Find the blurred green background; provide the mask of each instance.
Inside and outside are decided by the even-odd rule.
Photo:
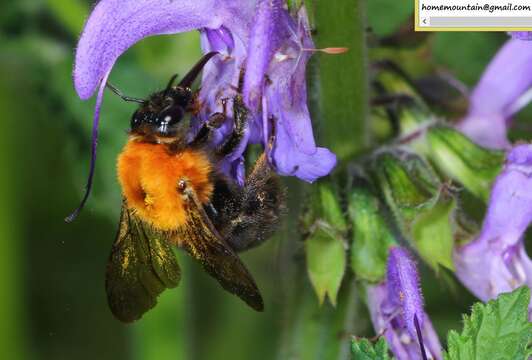
[[[94,101],[80,101],[73,89],[71,78],[73,55],[77,39],[92,2],[79,0],[20,0],[1,2],[0,11],[0,172],[0,352],[12,359],[322,359],[328,356],[313,350],[320,344],[347,342],[350,334],[373,336],[364,306],[356,298],[356,289],[343,288],[339,308],[335,310],[327,303],[320,310],[305,273],[302,269],[302,244],[297,234],[297,216],[304,184],[288,178],[290,212],[279,234],[266,244],[243,255],[265,297],[266,313],[255,313],[234,297],[227,294],[184,254],[178,253],[184,276],[179,288],[162,294],[158,306],[137,323],[125,326],[113,318],[107,307],[104,289],[105,266],[116,229],[120,204],[120,191],[115,178],[115,159],[125,141],[132,106],[107,93],[104,101],[96,178],[93,194],[85,210],[72,225],[62,220],[77,204],[82,195],[88,170],[90,131]],[[448,71],[470,86],[474,85],[487,62],[506,38],[505,34],[483,33],[440,33],[424,39],[424,45],[403,49],[373,50],[391,57],[414,76],[441,70]],[[135,46],[119,59],[110,80],[128,95],[141,97],[162,87],[172,74],[185,72],[199,57],[198,33],[150,38]],[[460,328],[461,313],[467,311],[473,300],[460,286],[438,279],[426,271],[422,279],[428,311],[439,333],[444,335],[449,328]],[[402,27],[409,28],[413,1],[368,0],[368,41],[392,35]]]

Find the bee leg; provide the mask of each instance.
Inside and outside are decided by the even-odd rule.
[[[219,147],[217,151],[217,155],[221,157],[231,154],[240,143],[244,135],[247,124],[248,109],[246,107],[240,94],[237,94],[233,99],[233,111],[234,125],[233,130],[231,134],[227,140]]]
[[[191,143],[190,146],[195,147],[204,145],[208,143],[211,137],[213,131],[221,127],[227,118],[227,99],[222,99],[223,112],[217,112],[210,115],[208,119],[203,125],[200,129]]]
[[[251,173],[246,180],[246,184],[242,190],[238,209],[232,213],[230,217],[223,227],[224,236],[233,249],[238,252],[246,250],[259,245],[266,240],[274,233],[278,226],[280,218],[285,209],[285,191],[281,184],[279,177],[275,174],[268,163],[267,158],[264,152],[256,162]]]

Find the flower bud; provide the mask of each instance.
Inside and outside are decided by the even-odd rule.
[[[386,99],[388,103],[386,107],[399,129],[401,139],[406,138],[416,133],[427,126],[428,121],[432,121],[434,117],[430,112],[422,97],[412,85],[406,74],[394,64],[385,62],[378,64],[379,71],[376,76],[375,86],[377,90],[376,99]]]
[[[350,254],[350,264],[357,278],[368,281],[373,283],[382,281],[386,273],[386,263],[390,246],[396,244],[394,235],[391,230],[384,217],[383,211],[383,207],[378,198],[372,191],[368,182],[360,176],[355,175],[351,181],[351,187],[348,192],[347,196],[348,218],[352,226],[352,242]]]
[[[492,183],[502,167],[504,159],[504,152],[500,151],[487,149],[480,146],[458,131],[448,127],[438,125],[429,129],[427,133],[428,155],[438,168],[446,175],[462,184],[466,189],[476,196],[487,202]]]
[[[453,194],[447,185],[441,183],[430,166],[420,157],[414,154],[402,151],[384,152],[377,155],[373,162],[373,170],[380,188],[388,205],[391,209],[404,236],[427,263],[437,270],[439,265],[452,269],[452,250],[455,233],[457,229],[454,219],[456,204]]]

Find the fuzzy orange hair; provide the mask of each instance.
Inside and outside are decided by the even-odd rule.
[[[127,206],[135,210],[139,217],[159,230],[169,231],[177,229],[186,222],[186,216],[181,195],[177,191],[178,180],[185,179],[194,190],[202,203],[207,203],[214,188],[209,178],[212,168],[211,164],[206,154],[197,150],[186,149],[175,154],[169,153],[165,145],[139,142],[130,140],[125,146],[117,161],[118,178],[123,194],[127,201]]]

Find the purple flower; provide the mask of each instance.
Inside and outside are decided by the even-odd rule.
[[[528,41],[532,40],[532,32],[521,31],[519,32],[509,32],[508,34],[514,39]]]
[[[193,30],[200,30],[202,50],[206,53],[214,50],[220,53],[205,66],[201,85],[200,98],[202,108],[195,123],[196,130],[213,112],[222,111],[222,100],[233,98],[239,85],[240,72],[245,71],[243,91],[245,101],[252,113],[241,146],[220,165],[242,183],[244,177],[242,155],[248,143],[262,143],[267,150],[270,162],[281,175],[293,175],[310,182],[328,174],[336,164],[336,156],[326,149],[315,146],[306,100],[305,68],[309,53],[306,49],[314,47],[309,36],[306,14],[300,10],[296,20],[291,16],[282,0],[212,0],[178,1],[134,0],[101,0],[90,15],[78,44],[74,72],[74,85],[81,99],[87,99],[99,88],[95,112],[93,134],[96,138],[103,89],[112,68],[119,56],[141,39],[153,35],[178,33]],[[228,120],[215,136],[215,142],[220,142],[232,129],[232,107],[228,106]],[[94,139],[92,151],[95,158],[96,143]]]
[[[428,316],[423,309],[423,302],[419,284],[419,279],[415,264],[407,251],[400,247],[392,247],[390,251],[387,267],[387,274],[385,282],[377,285],[371,285],[367,287],[367,300],[373,325],[378,334],[384,334],[394,354],[398,360],[411,360],[422,359],[421,346],[429,359],[441,359],[441,345]]]
[[[455,249],[454,258],[457,276],[477,297],[484,301],[495,298],[498,294],[511,291],[519,286],[526,285],[532,288],[532,262],[526,253],[523,240],[524,234],[532,219],[532,145],[518,145],[508,153],[505,167],[496,180],[492,189],[488,210],[479,236],[473,241],[461,247]],[[532,306],[528,310],[531,315]]]
[[[470,98],[470,106],[468,115],[459,123],[458,128],[476,142],[483,146],[491,148],[508,148],[507,129],[513,115],[529,102],[532,83],[532,42],[513,40],[509,40],[499,51],[486,69]]]

